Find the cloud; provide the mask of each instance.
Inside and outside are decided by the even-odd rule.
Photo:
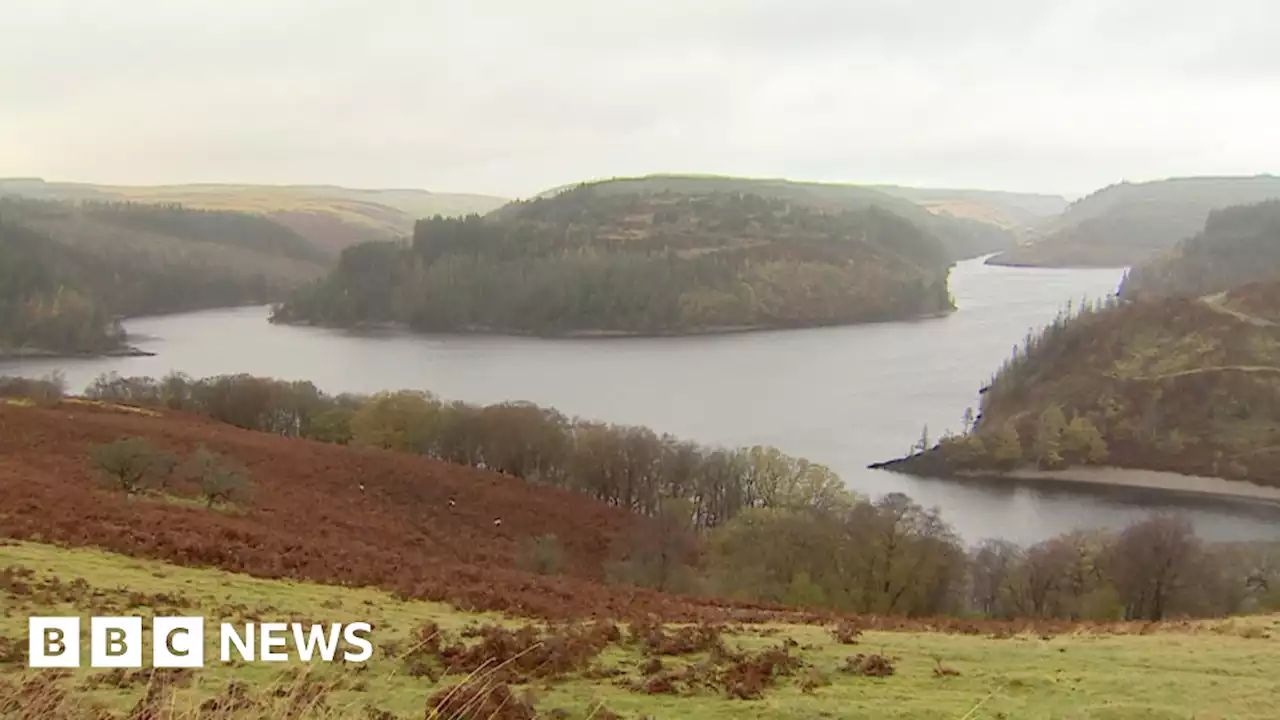
[[[1280,13],[1268,0],[1224,0],[1209,7],[1170,0],[913,0],[898,0],[504,1],[142,0],[17,0],[6,5],[5,40],[0,46],[0,165],[5,174],[119,183],[207,181],[322,182],[522,195],[583,178],[663,171],[701,171],[818,179],[1080,192],[1116,181],[1188,174],[1266,172],[1280,164],[1280,62],[1267,37]]]

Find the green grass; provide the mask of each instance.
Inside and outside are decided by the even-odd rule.
[[[796,682],[808,670],[782,681],[758,700],[729,700],[723,693],[707,689],[688,696],[644,695],[605,680],[574,678],[516,689],[532,694],[541,713],[562,707],[573,717],[586,717],[597,702],[626,717],[719,719],[772,718],[1104,718],[1115,720],[1130,718],[1274,718],[1279,694],[1280,618],[1254,617],[1189,625],[1187,631],[1136,635],[1075,634],[1045,638],[1031,635],[1006,638],[914,632],[867,632],[856,645],[840,645],[822,627],[758,626],[725,636],[728,646],[754,651],[777,645],[788,637],[800,645],[792,651],[832,682],[806,694]],[[256,615],[264,619],[327,622],[373,621],[374,658],[364,665],[313,665],[311,676],[333,688],[328,702],[338,717],[360,717],[369,705],[406,717],[421,717],[427,696],[453,681],[408,677],[401,662],[384,653],[388,643],[404,646],[409,631],[429,620],[452,632],[477,622],[519,625],[524,622],[491,614],[466,613],[439,603],[402,601],[379,591],[257,579],[219,571],[185,568],[82,549],[71,550],[33,543],[0,544],[0,569],[17,566],[35,571],[34,594],[0,585],[0,635],[25,642],[29,614],[152,614],[205,615],[210,622]],[[213,695],[234,678],[259,689],[290,682],[298,667],[261,664],[228,667],[218,662],[216,633],[207,633],[206,665],[190,688],[178,691],[179,704]],[[888,678],[853,677],[837,671],[850,654],[879,653],[894,659],[896,673]],[[134,706],[144,687],[76,689],[78,695],[120,713]],[[643,658],[637,648],[621,642],[610,646],[596,661],[602,666],[619,668],[635,679]],[[56,577],[66,584],[81,577],[87,585],[57,601],[41,590],[38,579]],[[171,608],[162,599],[130,597],[130,593],[165,593],[195,603],[197,607]],[[0,678],[44,672],[13,662],[0,666]],[[662,658],[667,669],[676,670],[703,658]],[[934,676],[938,662],[961,673],[953,677]],[[84,667],[69,681],[78,686],[95,671]],[[125,607],[136,600],[149,607]]]

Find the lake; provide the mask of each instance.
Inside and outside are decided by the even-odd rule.
[[[485,403],[523,399],[586,418],[639,425],[701,442],[731,446],[765,444],[833,467],[853,490],[870,495],[904,491],[923,504],[940,508],[948,521],[969,541],[995,536],[1026,543],[1079,527],[1119,527],[1150,510],[1187,510],[1202,535],[1213,539],[1280,538],[1275,506],[1191,498],[1150,490],[1111,490],[937,481],[866,469],[866,464],[903,455],[927,426],[932,438],[948,429],[959,430],[965,407],[977,407],[979,389],[1031,328],[1043,326],[1068,302],[1115,292],[1124,270],[1032,269],[987,266],[979,259],[962,262],[952,271],[951,289],[960,310],[946,317],[909,322],[698,337],[559,340],[489,336],[369,334],[268,324],[265,306],[132,319],[125,324],[133,343],[157,356],[74,360],[38,359],[0,362],[0,374],[38,376],[61,369],[76,392],[104,372],[158,377],[175,370],[198,376],[241,372],[292,380],[310,380],[327,392],[427,389],[445,398]]]

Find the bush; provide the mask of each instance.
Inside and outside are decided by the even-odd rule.
[[[37,405],[48,406],[55,404],[65,395],[66,383],[65,378],[59,370],[51,374],[38,379],[4,376],[0,378],[0,397],[17,398],[28,400]]]
[[[217,453],[210,451],[202,445],[196,451],[186,462],[183,469],[184,476],[196,483],[208,508],[213,508],[218,502],[229,503],[242,501],[247,498],[251,485],[247,469]]]
[[[539,536],[527,538],[522,544],[517,557],[517,566],[523,570],[541,575],[556,574],[563,570],[565,563],[565,551],[562,543],[553,533]]]
[[[164,488],[176,464],[176,458],[172,453],[158,449],[145,439],[138,437],[130,437],[94,447],[89,454],[110,486],[129,495],[137,495],[155,488]]]

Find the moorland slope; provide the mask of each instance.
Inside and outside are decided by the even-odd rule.
[[[679,626],[642,621],[551,626],[521,618],[463,611],[443,603],[408,599],[371,589],[265,579],[144,560],[99,551],[0,541],[0,651],[0,716],[32,720],[319,720],[437,718],[529,720],[536,718],[759,718],[797,720],[818,717],[884,717],[908,719],[963,718],[1038,718],[1196,717],[1259,720],[1271,717],[1278,686],[1272,667],[1276,616],[1157,624],[1117,624],[1058,633],[987,624],[964,633],[936,632],[926,622],[886,631],[846,623],[827,627],[779,624]],[[371,621],[374,655],[368,662],[209,663],[199,670],[82,670],[71,675],[25,668],[26,615],[191,615],[235,623],[288,619],[305,623]],[[218,658],[218,637],[207,631],[205,658]]]
[[[875,186],[712,175],[661,174],[637,177],[622,177],[558,187],[539,194],[537,198],[551,198],[573,189],[589,186],[598,194],[668,194],[691,196],[724,193],[753,195],[787,202],[825,212],[853,211],[876,207],[900,216],[939,239],[953,260],[965,259],[1013,247],[1016,238],[1013,228],[1029,217],[1044,219],[1046,209],[1056,206],[1052,196],[970,190],[940,190],[891,186]],[[508,211],[501,208],[493,212],[499,214]]]
[[[624,617],[652,613],[672,621],[742,617],[801,618],[796,612],[758,612],[759,605],[680,597],[599,582],[612,539],[640,518],[580,494],[525,482],[515,477],[401,453],[353,448],[244,430],[211,419],[175,412],[65,400],[52,408],[20,407],[0,402],[0,536],[98,548],[185,565],[206,566],[268,578],[289,578],[336,584],[378,587],[410,597],[448,602],[467,610],[508,612],[535,618]],[[104,488],[89,453],[93,447],[128,437],[144,438],[163,450],[189,454],[201,445],[244,464],[254,479],[253,499],[237,512],[210,511],[197,504],[138,498]],[[545,534],[556,534],[565,551],[565,574],[544,577],[516,569],[516,557],[521,541]]]
[[[46,181],[39,179],[0,179],[0,194],[55,200],[180,204],[191,208],[235,211],[262,215],[300,234],[330,255],[359,242],[397,238],[411,234],[415,219],[441,214],[447,216],[488,212],[507,201],[502,198],[474,194],[438,193],[412,189],[359,189],[322,185],[190,184],[153,186],[126,186]]]

